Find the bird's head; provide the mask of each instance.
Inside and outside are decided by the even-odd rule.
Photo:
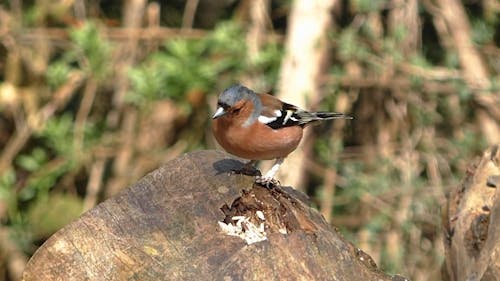
[[[225,115],[230,114],[239,114],[240,110],[249,102],[254,102],[253,108],[258,103],[260,103],[256,93],[242,85],[237,84],[228,88],[222,92],[218,99],[217,108],[212,118],[216,119]]]

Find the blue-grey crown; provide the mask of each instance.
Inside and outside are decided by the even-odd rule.
[[[219,102],[225,104],[229,106],[233,105],[239,101],[245,99],[254,99],[257,97],[255,93],[250,89],[246,87],[239,84],[237,84],[230,87],[223,91],[219,98]]]
[[[244,125],[247,125],[252,123],[258,118],[262,111],[262,103],[260,99],[256,93],[250,89],[240,84],[237,84],[230,87],[223,91],[218,100],[219,105],[223,105],[231,107],[238,102],[245,99],[252,101],[254,106],[252,113],[246,121]]]

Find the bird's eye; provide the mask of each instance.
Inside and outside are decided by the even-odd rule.
[[[241,109],[242,108],[237,108],[233,109],[233,111],[234,114],[239,114],[239,113]]]
[[[224,103],[220,102],[218,102],[217,105],[217,107],[221,107],[225,110],[228,110],[230,106]]]

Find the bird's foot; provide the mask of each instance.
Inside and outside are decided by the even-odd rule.
[[[244,165],[239,169],[233,169],[231,172],[235,174],[241,174],[249,176],[260,176],[262,175],[260,171],[261,170],[259,170],[253,166],[254,162],[255,161],[250,161]]]
[[[255,180],[255,183],[264,187],[268,188],[272,188],[280,186],[280,182],[278,180],[271,177],[259,176],[257,176]]]

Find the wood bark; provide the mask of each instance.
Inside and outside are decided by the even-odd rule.
[[[481,159],[470,166],[465,177],[462,182],[450,195],[443,209],[443,227],[445,234],[445,257],[444,272],[445,280],[478,280],[487,281],[500,280],[500,145],[495,145],[486,151]]]
[[[232,174],[228,171],[241,168],[243,163],[221,152],[211,151],[201,151],[184,155],[168,163],[146,176],[137,183],[82,215],[80,219],[58,231],[41,246],[28,263],[22,280],[260,280],[392,280],[389,276],[380,271],[369,256],[344,239],[318,212],[307,205],[305,195],[289,187],[279,187],[269,189],[253,185],[253,177]],[[234,225],[236,218],[248,218],[242,223],[243,230],[246,234],[252,221],[260,220],[265,226],[265,240],[250,244],[238,237],[226,235],[220,224]],[[400,276],[395,276],[393,280],[402,280]]]

